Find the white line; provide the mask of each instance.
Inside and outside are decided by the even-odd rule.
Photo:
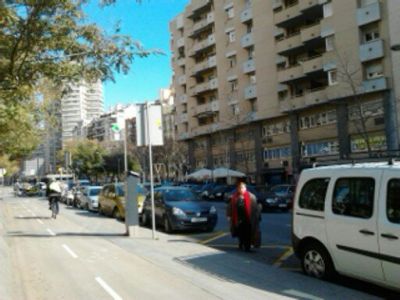
[[[37,219],[38,222],[43,225],[44,223],[39,219]]]
[[[115,300],[122,300],[122,299],[108,284],[99,277],[96,277],[95,279],[108,294]]]
[[[78,257],[67,245],[63,244],[62,247],[74,258],[78,258]]]
[[[273,264],[274,267],[281,267],[282,263],[291,256],[294,254],[293,250],[291,247],[287,249]]]
[[[50,229],[47,229],[47,231],[48,231],[50,235],[55,236],[57,235]]]

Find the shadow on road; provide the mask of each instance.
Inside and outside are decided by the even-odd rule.
[[[40,219],[42,220],[51,219],[51,217],[47,216],[46,217],[42,216],[29,216],[25,217],[14,217],[15,219],[24,220],[29,220]]]

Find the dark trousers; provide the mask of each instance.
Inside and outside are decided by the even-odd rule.
[[[241,248],[245,247],[243,248],[247,251],[249,251],[251,246],[251,224],[247,222],[240,222],[238,226],[238,230],[239,246]]]

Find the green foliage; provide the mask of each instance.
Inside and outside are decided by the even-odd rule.
[[[109,35],[96,25],[88,22],[83,10],[84,6],[88,4],[89,0],[16,0],[12,1],[0,0],[0,154],[8,153],[12,157],[20,157],[30,153],[36,146],[41,132],[36,130],[40,118],[44,116],[34,96],[44,79],[54,86],[61,86],[66,82],[78,81],[83,78],[88,81],[100,79],[105,80],[114,80],[113,71],[127,73],[135,56],[144,57],[154,52],[144,50],[140,44],[129,37],[119,34],[118,28],[113,34]],[[111,4],[116,1],[98,1],[104,6]]]
[[[100,145],[98,141],[92,140],[82,140],[80,141],[75,141],[71,142],[66,146],[66,150],[70,152],[72,156],[72,168],[77,172],[79,176],[85,175],[89,177],[95,176],[103,171],[104,165],[104,157],[106,153],[105,148]]]
[[[0,155],[0,168],[2,169],[6,169],[6,173],[5,174],[6,176],[10,176],[14,174],[19,170],[18,163],[19,162],[10,160],[9,156],[5,155]]]

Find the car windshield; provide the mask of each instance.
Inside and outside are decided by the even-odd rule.
[[[164,194],[166,203],[167,202],[176,201],[196,201],[198,200],[194,193],[188,189],[176,189],[174,190],[165,190]]]
[[[101,190],[101,188],[96,188],[98,189],[90,189],[89,195],[92,196],[98,196],[100,194]]]
[[[286,194],[287,192],[287,187],[283,186],[279,186],[272,188],[271,191],[277,194]]]

